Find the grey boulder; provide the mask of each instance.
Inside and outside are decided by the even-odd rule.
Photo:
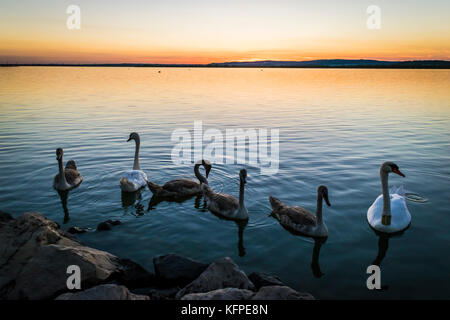
[[[230,288],[225,288],[223,289],[219,289],[204,293],[193,293],[184,295],[180,300],[249,300],[255,293],[252,291],[246,289]]]
[[[189,283],[198,277],[209,265],[175,254],[169,254],[167,255],[158,256],[153,259],[155,274],[157,278],[158,278],[160,282],[172,285],[178,285],[182,287]]]
[[[248,276],[251,281],[252,281],[258,291],[261,287],[268,286],[272,286],[276,285],[281,286],[285,286],[277,276],[275,276],[260,272],[253,272]]]
[[[200,276],[178,292],[176,298],[180,300],[184,295],[192,293],[202,293],[225,288],[235,288],[253,290],[254,286],[243,271],[228,257],[226,257],[215,261],[208,266],[208,267]]]
[[[138,295],[131,293],[125,286],[110,284],[106,284],[102,285],[99,285],[83,291],[72,293],[66,293],[61,295],[56,298],[56,300],[147,300],[151,299],[147,296],[142,295]]]
[[[314,300],[314,298],[311,294],[307,293],[301,293],[296,291],[289,287],[285,286],[263,286],[252,298],[252,300]]]
[[[77,246],[48,245],[41,248],[33,258],[32,257],[16,279],[16,283],[14,288],[10,293],[8,298],[13,299],[28,299],[32,300],[53,298],[57,294],[68,290],[66,281],[70,275],[66,273],[68,266],[75,265],[80,267],[81,275],[81,284],[82,288],[96,285],[105,281],[111,276],[122,269],[118,258],[106,252],[87,247]]]
[[[0,299],[8,299],[10,291],[16,287],[16,279],[30,260],[43,247],[52,244],[75,246],[80,245],[76,239],[61,230],[58,224],[37,213],[26,213],[16,219],[5,213],[0,213]]]

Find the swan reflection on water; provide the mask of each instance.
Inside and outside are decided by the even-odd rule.
[[[208,211],[213,215],[220,219],[221,220],[234,222],[237,225],[238,229],[238,253],[239,257],[244,257],[246,254],[246,249],[244,246],[244,236],[243,238],[245,228],[248,224],[249,219],[241,220],[237,220],[225,217],[216,213],[210,211],[206,208],[206,204],[204,204],[205,206],[203,210],[201,211]]]
[[[162,202],[172,202],[181,203],[194,198],[194,208],[203,212],[209,212],[207,204],[202,194],[199,195],[173,198],[160,197],[154,194],[150,200],[149,205],[147,211],[154,210],[157,205]],[[219,214],[213,213],[215,212],[210,212],[212,214],[221,220],[232,221],[237,225],[238,229],[238,253],[240,257],[245,256],[246,252],[244,245],[244,241],[243,237],[244,231],[248,223],[248,219],[242,220],[237,220],[225,217]]]
[[[201,202],[202,196],[201,194],[199,195],[193,195],[181,197],[173,198],[169,198],[161,197],[157,195],[153,195],[149,202],[148,206],[147,211],[154,210],[157,205],[162,202],[169,202],[176,203],[180,204],[195,197],[195,205],[194,205],[197,210],[198,208],[199,210]]]
[[[316,278],[320,278],[325,274],[321,270],[320,266],[319,261],[320,250],[323,244],[327,241],[328,237],[312,237],[298,231],[292,228],[290,228],[286,225],[279,223],[283,228],[294,236],[298,236],[306,238],[310,238],[314,240],[314,249],[313,247],[311,266],[313,276]],[[278,221],[281,222],[278,216],[272,212],[270,215]]]
[[[69,190],[57,190],[58,194],[60,198],[63,209],[64,215],[63,224],[66,224],[70,219],[69,211],[67,205]]]
[[[141,203],[142,199],[141,189],[138,190],[134,192],[126,192],[122,191],[121,194],[122,207],[124,208],[124,213],[127,214],[130,207],[132,207],[136,210],[129,213],[136,216],[140,216],[144,215],[144,205]]]
[[[408,225],[408,228],[399,232],[391,234],[380,232],[372,228],[371,228],[378,237],[378,250],[377,255],[371,264],[374,265],[381,267],[382,262],[386,256],[389,246],[389,240],[392,238],[400,238],[409,227]],[[381,285],[381,290],[388,290],[389,286],[390,285]]]

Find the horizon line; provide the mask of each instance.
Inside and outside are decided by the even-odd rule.
[[[238,61],[203,63],[161,63],[127,62],[113,63],[109,62],[95,63],[75,63],[71,62],[67,63],[63,62],[37,63],[0,63],[0,67],[29,66],[46,66],[101,67],[205,67],[228,68],[325,68],[431,68],[450,69],[450,60],[441,60],[437,59],[427,60],[388,60],[366,59],[362,58],[356,59],[343,59],[339,58],[337,59],[292,60],[266,60]]]

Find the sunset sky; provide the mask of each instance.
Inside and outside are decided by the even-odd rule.
[[[67,1],[31,0],[1,0],[0,5],[0,63],[116,63],[123,62],[162,63],[200,63],[259,60],[307,60],[329,58],[364,58],[390,60],[441,59],[450,60],[450,0],[410,0],[404,1],[380,0],[360,1],[356,0],[320,1],[287,0],[271,1],[200,0],[192,1],[173,0],[149,1],[142,0],[108,1],[71,0]],[[381,7],[381,30],[369,30],[365,24],[369,16],[365,9],[372,4]],[[81,8],[81,30],[69,30],[66,25],[68,6],[74,4]]]

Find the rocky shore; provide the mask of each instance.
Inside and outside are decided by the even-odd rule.
[[[131,260],[117,257],[107,252],[85,246],[73,235],[60,229],[59,225],[38,213],[26,213],[16,219],[6,213],[0,212],[0,299],[7,300],[25,299],[30,300],[165,300],[169,299],[192,300],[306,300],[315,299],[311,294],[298,292],[287,286],[276,276],[255,272],[248,276],[228,256],[207,264],[174,254],[158,256],[154,258],[154,274]],[[66,283],[69,276],[66,268],[71,265],[79,266],[81,271],[81,290],[69,290]]]

